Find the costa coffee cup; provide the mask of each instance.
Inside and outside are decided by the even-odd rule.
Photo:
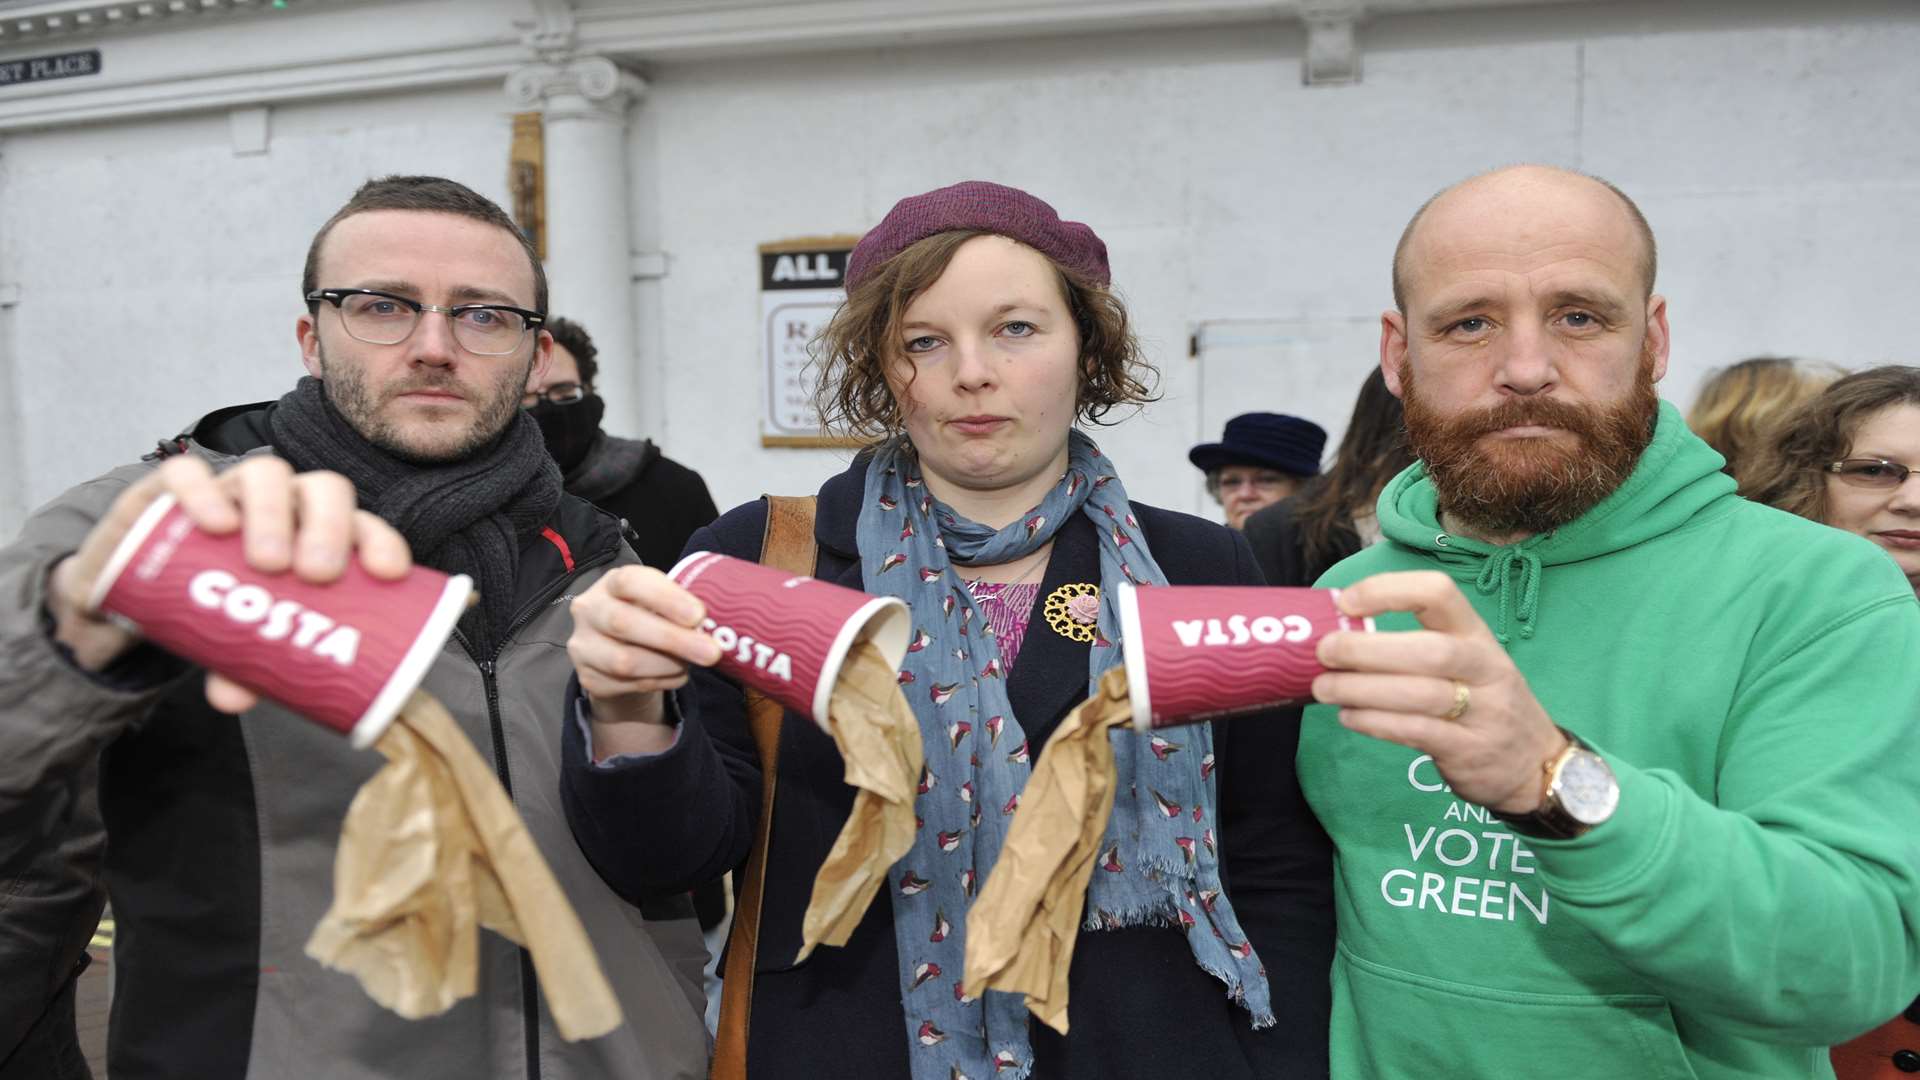
[[[1354,620],[1337,610],[1337,589],[1177,586],[1140,588],[1121,582],[1117,593],[1134,728],[1143,731],[1311,701],[1311,681],[1325,669],[1314,655],[1318,641],[1333,630],[1374,629],[1372,619]]]
[[[853,644],[869,640],[897,670],[907,651],[911,620],[907,606],[898,598],[883,598],[718,553],[696,552],[681,559],[668,576],[702,600],[708,616],[701,626],[724,650],[717,668],[793,710],[810,716],[825,730],[832,687]]]
[[[168,495],[149,507],[112,554],[91,597],[91,606],[126,622],[151,641],[349,737],[354,748],[367,748],[381,735],[426,672],[467,605],[472,580],[416,566],[401,580],[376,579],[353,560],[336,582],[317,586],[287,572],[266,574],[246,564],[240,532],[217,537],[197,529]]]

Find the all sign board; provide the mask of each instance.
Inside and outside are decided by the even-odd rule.
[[[844,299],[844,274],[847,256],[859,237],[835,236],[773,242],[759,247],[763,367],[761,444],[765,446],[826,446],[855,444],[826,434],[812,399],[814,373],[810,366],[810,345]]]

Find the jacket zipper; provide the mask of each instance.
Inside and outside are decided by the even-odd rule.
[[[615,553],[604,554],[586,562],[582,562],[539,594],[515,616],[490,657],[483,659],[477,657],[469,640],[457,627],[453,636],[479,668],[485,689],[490,733],[497,777],[511,802],[513,791],[500,700],[496,663],[500,653],[515,634],[551,603],[575,578],[612,560]],[[537,975],[529,951],[523,947],[519,950],[523,1029],[527,1075],[530,1080],[541,1078]]]

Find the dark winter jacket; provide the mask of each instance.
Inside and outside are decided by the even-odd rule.
[[[1334,564],[1359,551],[1363,544],[1350,522],[1343,520],[1337,523],[1333,532],[1334,551],[1326,558],[1311,561],[1304,550],[1300,527],[1294,515],[1297,501],[1297,497],[1282,500],[1251,515],[1244,524],[1245,535],[1268,585],[1279,587],[1309,587]]]
[[[74,1010],[76,981],[87,963],[86,950],[103,911],[106,893],[101,874],[106,841],[97,802],[97,768],[89,765],[48,790],[42,802],[45,814],[0,838],[0,1080],[59,1080],[86,1075],[87,1068],[79,1043]]]
[[[584,461],[567,473],[567,490],[626,522],[630,530],[628,539],[644,564],[665,570],[671,568],[694,531],[712,522],[719,513],[699,473],[663,455],[651,440],[631,440],[603,435],[597,438]],[[617,480],[602,474],[616,472]]]

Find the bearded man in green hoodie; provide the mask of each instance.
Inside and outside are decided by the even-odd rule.
[[[1831,1078],[1826,1049],[1899,1011],[1920,987],[1920,606],[1898,568],[1862,539],[1737,498],[1720,460],[1653,391],[1668,362],[1667,301],[1653,292],[1656,246],[1640,210],[1611,184],[1561,170],[1523,165],[1474,178],[1441,192],[1412,219],[1395,254],[1395,309],[1383,314],[1382,371],[1403,401],[1416,463],[1387,486],[1377,506],[1386,542],[1339,563],[1318,584],[1342,588],[1341,607],[1394,632],[1330,634],[1298,749],[1300,782],[1336,845],[1338,926],[1331,1060],[1335,1077]]]

